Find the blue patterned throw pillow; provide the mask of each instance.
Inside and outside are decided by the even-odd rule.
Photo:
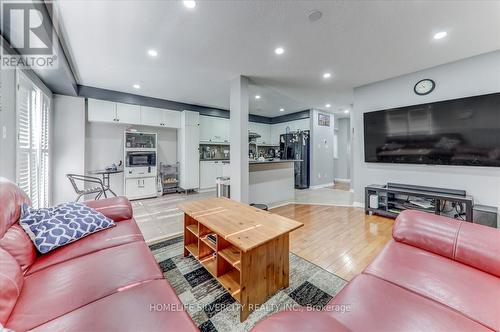
[[[44,254],[52,250],[104,229],[115,226],[114,222],[100,213],[82,203],[68,202],[50,208],[34,209],[25,204],[22,205],[20,224],[28,235],[40,253]]]

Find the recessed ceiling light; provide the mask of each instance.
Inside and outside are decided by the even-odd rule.
[[[280,112],[284,112],[284,108],[280,108],[279,112],[280,110]]]
[[[345,109],[347,110],[344,110],[344,113],[347,114],[349,113],[349,110]]]
[[[184,0],[183,3],[186,8],[190,9],[194,9],[196,6],[196,2],[193,0]]]
[[[153,49],[149,49],[147,52],[149,56],[154,57],[158,56],[158,52],[157,51]]]
[[[260,95],[256,95],[255,98],[255,99],[259,99],[262,97]]]
[[[437,40],[444,38],[447,36],[447,32],[446,31],[443,31],[436,33],[433,38]]]
[[[135,84],[134,83],[133,88],[138,89],[140,89],[141,86],[139,84]]]
[[[331,77],[331,73],[327,72],[323,74],[323,78],[326,79],[330,78]]]
[[[275,54],[280,55],[282,55],[284,53],[284,49],[282,47],[278,47],[274,50]]]
[[[330,108],[331,106],[331,104],[326,104],[325,106],[326,108]]]

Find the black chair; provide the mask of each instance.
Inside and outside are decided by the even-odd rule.
[[[81,197],[85,195],[89,195],[96,194],[95,199],[96,200],[100,199],[103,194],[105,198],[107,198],[106,189],[101,179],[96,177],[82,175],[72,174],[66,174],[66,178],[67,177],[71,183],[77,195],[75,202],[78,202]],[[81,189],[78,187],[77,182],[80,182],[82,187]],[[86,186],[87,183],[92,186]]]

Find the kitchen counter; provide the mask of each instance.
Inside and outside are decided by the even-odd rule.
[[[273,160],[266,160],[262,161],[256,160],[251,160],[250,159],[249,164],[265,164],[278,163],[295,162],[303,161],[299,159],[287,160],[275,159]]]
[[[295,188],[294,163],[301,160],[296,159],[292,160],[285,160],[275,159],[270,161],[249,160],[249,203],[262,203],[270,206],[274,206],[286,202],[290,202],[294,200]],[[222,160],[222,176],[231,176],[230,171],[230,162],[227,160]]]
[[[303,161],[299,159],[287,160],[275,159],[273,160],[266,160],[262,161],[256,160],[249,160],[249,164],[264,164],[277,163],[296,162]],[[222,161],[223,164],[229,164],[230,162],[229,160],[225,159],[221,159],[218,161]],[[209,160],[200,160],[203,161],[211,161]]]

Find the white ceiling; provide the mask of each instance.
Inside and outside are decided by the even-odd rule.
[[[180,1],[68,1],[56,2],[65,39],[75,66],[79,84],[201,105],[229,109],[229,81],[239,75],[246,75],[252,79],[250,111],[254,114],[275,116],[310,108],[327,109],[323,106],[330,102],[332,111],[344,110],[353,103],[352,88],[494,50],[500,49],[500,1],[198,1],[195,10],[186,9]],[[317,8],[324,14],[318,22],[309,22],[308,13]],[[433,39],[433,33],[443,30],[448,31],[448,37],[437,41]],[[156,59],[145,54],[149,48],[157,49],[159,55]],[[274,55],[274,49],[278,46],[286,48],[282,56]],[[323,80],[321,74],[326,71],[332,72],[332,79]],[[258,102],[252,96],[257,93],[263,96]],[[140,91],[131,87],[136,83],[141,85]],[[286,108],[284,113],[278,112],[281,107]]]

